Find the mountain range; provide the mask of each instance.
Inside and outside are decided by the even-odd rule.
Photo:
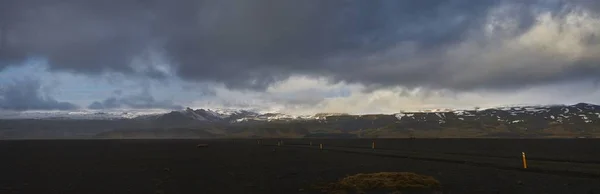
[[[0,121],[0,138],[8,139],[13,138],[209,138],[232,137],[260,137],[264,138],[285,137],[295,138],[300,137],[344,137],[367,138],[418,137],[440,138],[453,137],[597,137],[600,127],[600,106],[587,103],[580,103],[571,105],[525,106],[513,106],[467,110],[437,110],[402,112],[394,114],[379,114],[357,115],[338,113],[322,113],[305,116],[295,116],[278,113],[260,113],[244,110],[234,110],[186,109],[167,113],[157,112],[142,114],[128,112],[116,113],[95,112],[29,114],[37,116],[29,118],[13,114],[9,117],[4,116]]]

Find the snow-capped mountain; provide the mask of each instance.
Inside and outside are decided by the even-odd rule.
[[[155,116],[155,119],[160,120],[189,120],[205,122],[225,122],[230,123],[235,122],[258,121],[288,120],[302,119],[302,117],[293,116],[279,113],[265,113],[263,114],[255,112],[244,110],[222,110],[202,109],[198,109],[194,110],[190,108],[186,108],[185,110],[179,111],[173,111],[169,113],[163,115],[159,115]]]
[[[162,110],[144,110],[144,111],[126,110],[96,111],[92,110],[79,110],[77,111],[0,111],[0,119],[44,119],[48,120],[63,119],[86,120],[107,120],[124,119],[128,119],[148,117],[165,114],[169,111]]]
[[[574,123],[582,122],[587,123],[600,123],[600,106],[586,103],[581,103],[573,105],[530,106],[501,107],[475,110],[456,110],[433,112],[405,112],[394,115],[401,121],[435,121],[440,123],[444,123],[450,121],[485,121],[489,122],[494,121],[502,123],[512,124],[526,122],[539,122]]]
[[[356,119],[365,119],[367,115],[351,115],[343,113],[320,113],[313,115],[296,116],[278,113],[260,113],[244,110],[216,109],[195,109],[187,108],[183,110],[167,112],[163,110],[130,111],[132,110],[98,111],[85,110],[79,111],[24,111],[0,112],[0,119],[54,119],[107,120],[124,119],[147,120],[216,122],[235,123],[240,123],[254,121],[287,121],[320,120],[336,119],[348,117]],[[470,121],[495,122],[509,124],[538,122],[569,123],[600,123],[600,106],[586,103],[580,103],[573,105],[525,106],[509,106],[485,109],[463,110],[456,110],[444,109],[404,112],[391,115],[401,122],[422,122],[443,124],[450,122]]]
[[[482,129],[488,127],[516,127],[526,129],[548,128],[554,125],[561,125],[573,128],[588,128],[595,124],[600,124],[600,106],[583,103],[572,105],[530,106],[518,106],[468,110],[450,110],[446,109],[406,112],[391,114],[352,115],[341,113],[319,113],[314,115],[296,116],[277,113],[259,113],[248,111],[230,111],[226,113],[207,109],[200,109],[194,110],[189,108],[182,111],[176,111],[155,117],[157,121],[164,124],[173,123],[178,124],[187,123],[191,121],[203,123],[207,122],[214,123],[232,123],[265,122],[316,122],[341,127],[345,130],[365,128],[376,128],[386,126],[394,126],[398,128],[428,129],[441,128],[477,128]]]
[[[109,135],[100,137],[120,138],[153,137],[238,137],[263,136],[276,137],[300,137],[314,133],[333,133],[352,134],[358,137],[409,137],[413,136],[436,137],[580,137],[600,137],[600,106],[585,103],[570,105],[530,106],[513,106],[468,110],[438,110],[403,112],[395,114],[379,114],[357,115],[338,113],[322,113],[304,116],[297,116],[278,113],[260,113],[243,110],[183,109],[185,110],[167,112],[155,111],[136,112],[132,111],[117,111],[105,112],[83,111],[72,112],[52,111],[0,112],[0,138],[94,137],[98,134]],[[19,120],[25,118],[38,120]]]

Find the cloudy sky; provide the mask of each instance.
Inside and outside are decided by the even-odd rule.
[[[0,0],[0,109],[9,111],[86,109],[95,110],[133,109],[140,110],[156,109],[173,110],[184,108],[229,108],[304,114],[324,112],[373,113],[391,113],[406,110],[485,107],[520,104],[568,104],[580,102],[600,103],[600,3],[589,0],[435,0],[426,1],[332,0],[229,0],[225,1],[169,0]]]

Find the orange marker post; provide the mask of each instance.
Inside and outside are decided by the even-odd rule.
[[[372,149],[375,149],[375,142],[373,140],[372,145]]]
[[[527,169],[527,164],[525,152],[522,152],[522,156],[523,166],[524,169]]]

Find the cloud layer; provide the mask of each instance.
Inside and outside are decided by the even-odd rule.
[[[150,91],[149,86],[145,86],[140,93],[122,97],[110,97],[102,101],[95,101],[86,108],[99,110],[108,109],[117,109],[121,108],[140,109],[161,109],[180,110],[184,108],[179,105],[175,105],[172,101],[168,100],[159,101],[155,99],[152,95]],[[122,91],[118,90],[112,93],[115,93],[115,95],[120,96]]]
[[[0,5],[0,71],[9,66],[17,66],[31,57],[47,58],[49,70],[91,76],[113,73],[157,80],[181,79],[188,83],[211,83],[222,84],[233,93],[242,91],[265,100],[264,104],[275,102],[288,106],[312,106],[328,100],[333,95],[318,88],[345,85],[346,97],[362,93],[373,95],[384,90],[401,96],[416,90],[426,96],[431,91],[460,95],[468,93],[510,91],[567,83],[595,81],[600,73],[600,4],[593,1],[579,0],[525,0],[472,1],[468,0],[395,1],[374,0],[370,1],[346,0],[323,1],[313,0],[200,1],[192,0],[87,0],[83,1],[67,0],[54,1],[42,0],[4,0]],[[154,99],[150,94],[124,97],[112,97],[92,103],[88,108],[179,108],[174,103]],[[299,77],[316,78],[305,90],[287,93],[272,90],[278,83]]]
[[[12,61],[32,55],[48,57],[51,69],[93,74],[111,71],[127,73],[137,73],[160,78],[170,71],[188,80],[222,82],[231,88],[252,89],[264,89],[275,82],[296,74],[328,76],[334,81],[344,81],[376,86],[422,86],[463,90],[482,88],[518,87],[524,84],[541,84],[550,82],[591,77],[598,75],[599,28],[596,4],[585,1],[469,1],[463,0],[411,1],[282,1],[262,0],[250,2],[244,1],[211,1],[173,0],[165,1],[109,0],[65,1],[17,0],[4,2],[2,13],[3,38],[2,61]]]
[[[44,93],[39,80],[29,79],[25,79],[21,80],[16,80],[11,84],[2,85],[0,88],[0,109],[21,111],[22,110],[70,110],[78,108],[76,105],[66,102],[60,102]]]

